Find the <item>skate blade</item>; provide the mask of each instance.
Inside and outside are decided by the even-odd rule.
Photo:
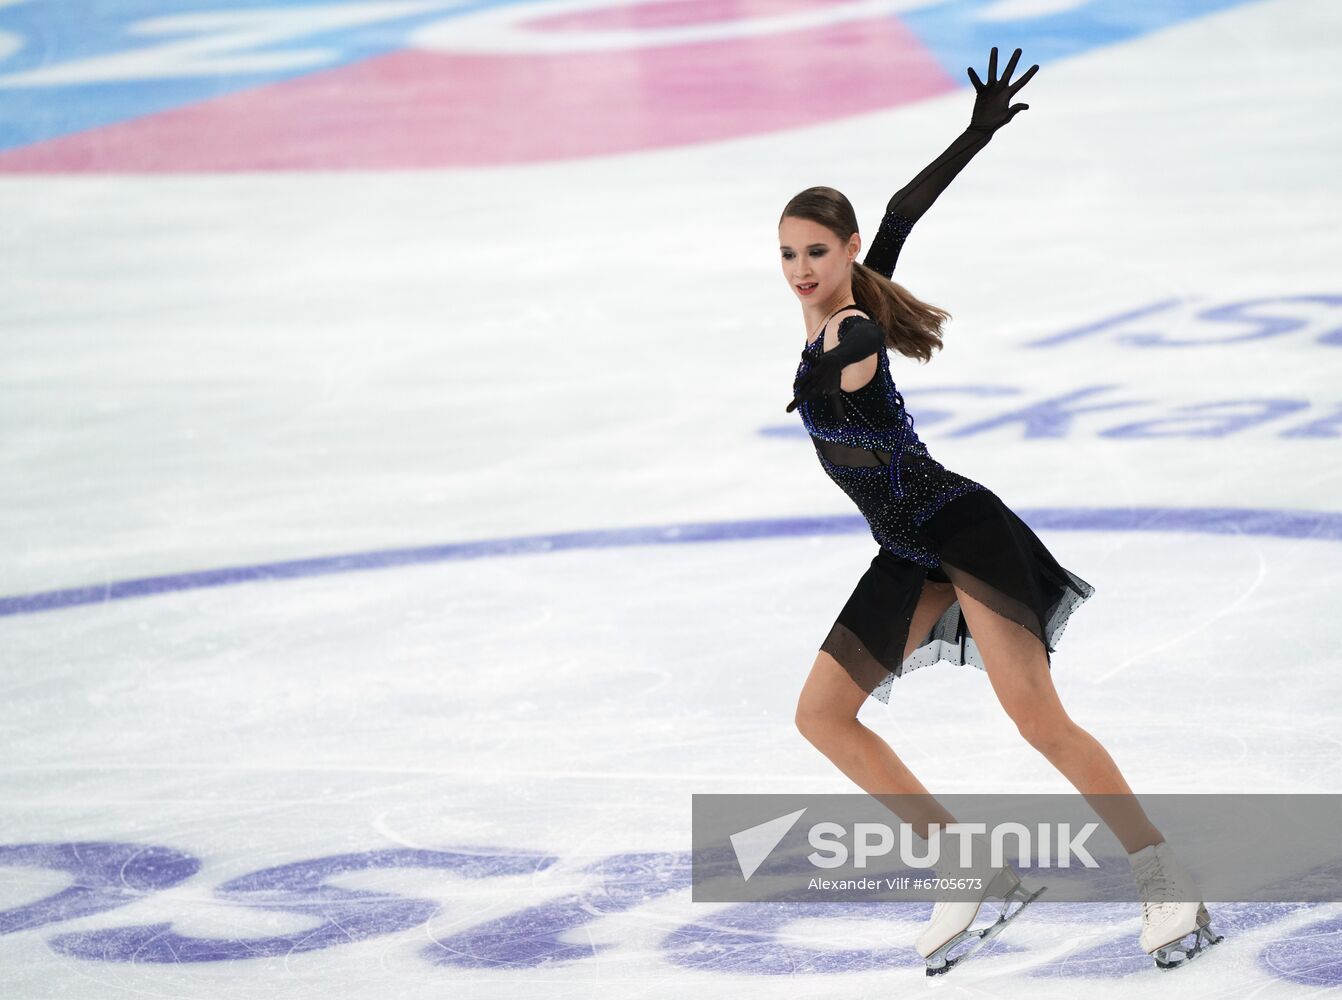
[[[1169,970],[1181,967],[1204,953],[1207,949],[1224,940],[1224,935],[1215,934],[1209,924],[1198,924],[1191,934],[1195,937],[1190,946],[1182,943],[1189,935],[1155,949],[1152,954],[1157,967],[1162,970]]]
[[[1048,887],[1042,886],[1031,894],[1019,882],[1002,900],[1002,908],[995,923],[983,928],[965,930],[956,935],[926,958],[926,975],[930,977],[944,974],[971,957],[1015,918]],[[973,939],[973,943],[961,953],[953,957],[947,957],[952,950],[965,941]],[[1016,909],[1008,914],[1007,909],[1013,901],[1020,904]]]

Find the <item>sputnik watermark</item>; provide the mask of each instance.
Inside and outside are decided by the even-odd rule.
[[[989,879],[1008,866],[1024,879],[1046,884],[1051,902],[1137,901],[1141,896],[1128,850],[1101,818],[1111,813],[1106,807],[1132,809],[1133,795],[1023,794],[872,795],[868,794],[694,793],[692,800],[692,901],[701,902],[883,903],[976,898],[979,887],[959,888],[963,880]],[[1161,837],[1178,850],[1206,898],[1258,902],[1342,902],[1342,794],[1183,793],[1142,796],[1141,805],[1158,824]],[[943,826],[928,828],[924,818],[945,819]]]
[[[1008,822],[994,825],[990,834],[986,823],[931,824],[921,852],[915,847],[915,832],[909,824],[897,823],[898,835],[889,823],[855,822],[851,830],[841,823],[826,821],[813,824],[807,832],[807,842],[815,850],[805,857],[815,867],[825,869],[845,867],[866,868],[873,859],[886,859],[898,845],[898,860],[909,868],[931,868],[941,864],[942,836],[958,839],[958,862],[947,859],[947,865],[973,870],[975,863],[975,844],[979,843],[979,865],[983,865],[982,844],[985,839],[989,848],[988,864],[995,869],[1008,864],[1007,841],[1010,837],[1015,847],[1014,862],[1022,866],[1071,868],[1074,858],[1087,868],[1100,867],[1084,843],[1100,824],[1088,821],[1074,835],[1070,823],[1038,823],[1033,830],[1024,823]],[[804,808],[732,834],[730,839],[743,877],[747,882],[805,811]]]

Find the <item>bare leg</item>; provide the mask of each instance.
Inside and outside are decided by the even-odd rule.
[[[1064,775],[1087,800],[1129,853],[1165,839],[1150,821],[1110,755],[1096,739],[1067,716],[1054,687],[1044,646],[1032,632],[1001,616],[957,587],[956,593],[967,624],[984,661],[986,672],[998,698],[1024,738]]]
[[[881,801],[920,837],[927,838],[930,824],[949,824],[957,821],[927,790],[881,737],[856,719],[857,712],[868,696],[830,654],[822,650],[817,656],[797,703],[796,724],[801,734],[867,793],[883,797]],[[909,646],[926,633],[955,598],[951,585],[926,582],[911,624]]]

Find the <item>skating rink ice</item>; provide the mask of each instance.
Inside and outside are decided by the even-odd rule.
[[[1041,68],[1016,99],[1029,104],[960,175],[909,236],[895,279],[955,315],[930,366],[892,355],[893,374],[934,457],[994,489],[1096,593],[1070,620],[1053,665],[1068,713],[1105,743],[1136,792],[1342,792],[1342,320],[1342,192],[1339,188],[1342,6],[1325,0],[889,2],[393,2],[0,2],[0,533],[0,997],[49,998],[887,998],[937,989],[964,997],[1289,998],[1334,995],[1342,985],[1342,904],[1208,902],[1224,942],[1184,971],[1159,973],[1138,946],[1138,903],[1037,905],[965,967],[930,983],[911,944],[932,908],[691,903],[688,878],[692,793],[857,791],[795,728],[792,712],[817,648],[876,546],[784,407],[807,328],[779,266],[776,223],[785,200],[815,183],[847,193],[869,241],[888,199],[964,129],[992,46]],[[909,675],[861,713],[934,793],[1073,791],[1015,731],[981,672],[940,663]]]

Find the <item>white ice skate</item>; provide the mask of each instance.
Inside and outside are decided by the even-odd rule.
[[[1018,877],[1010,867],[992,868],[980,863],[975,870],[955,871],[954,876],[981,877],[982,881],[977,898],[936,902],[928,925],[915,941],[915,948],[926,961],[926,975],[931,976],[943,974],[970,957],[1009,923],[1031,902],[1045,891],[1045,886],[1031,892],[1023,887]],[[989,900],[1001,900],[1000,912],[995,923],[975,929],[970,929],[983,904]],[[949,953],[966,940],[973,942],[953,958]],[[1020,903],[1015,909],[1007,913],[1012,902]]]
[[[1183,965],[1223,939],[1210,929],[1210,916],[1191,877],[1165,840],[1128,855],[1141,894],[1142,922],[1140,946],[1152,956],[1158,969],[1172,969]],[[1193,935],[1191,941],[1184,941],[1189,935]]]

